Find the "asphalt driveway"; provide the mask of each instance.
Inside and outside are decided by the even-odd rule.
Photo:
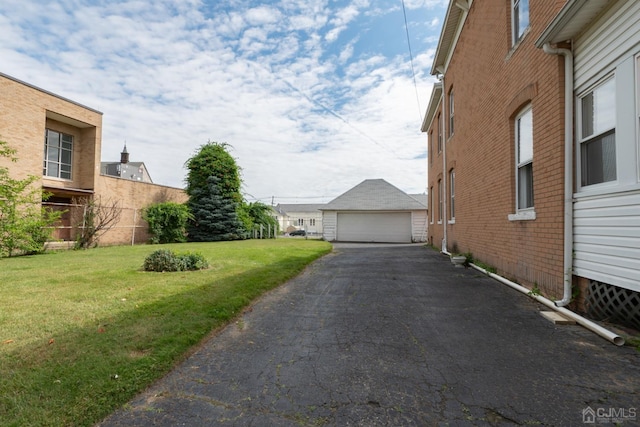
[[[617,421],[629,426],[640,424],[640,353],[630,347],[617,347],[577,325],[555,326],[538,313],[546,308],[519,293],[471,269],[454,268],[446,257],[422,245],[335,245],[334,252],[313,263],[303,274],[262,298],[236,321],[211,339],[169,375],[99,425],[104,426],[405,426],[520,425],[581,426],[594,415],[600,423]]]

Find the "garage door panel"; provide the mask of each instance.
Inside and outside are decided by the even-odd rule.
[[[411,242],[411,216],[410,212],[396,212],[394,213],[338,213],[337,226],[337,240],[342,241],[365,242],[385,242],[402,243]]]

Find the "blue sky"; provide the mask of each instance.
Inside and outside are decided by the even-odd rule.
[[[101,0],[1,0],[0,13],[0,72],[4,73],[103,112],[102,161],[118,160],[125,140],[132,161],[144,161],[155,183],[182,188],[186,172],[184,162],[209,140],[227,143],[242,172],[246,200],[282,203],[327,202],[366,179],[382,178],[409,193],[423,193],[426,188],[426,137],[419,129],[435,79],[429,74],[448,1],[444,0],[404,0],[416,79],[414,85],[401,0],[283,0],[266,2],[237,0]]]

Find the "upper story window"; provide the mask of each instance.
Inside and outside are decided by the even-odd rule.
[[[449,137],[451,137],[454,133],[454,93],[452,88],[449,93]]]
[[[300,226],[304,226],[304,220],[303,218],[299,218],[297,221],[297,225]]]
[[[437,128],[438,148],[438,153],[442,152],[443,144],[443,140],[442,123],[441,116],[442,115],[438,114],[437,119]]]
[[[528,107],[516,117],[515,125],[516,163],[517,172],[516,175],[516,207],[518,210],[531,208],[534,206],[533,183],[533,138],[532,111],[531,107]]]
[[[315,222],[316,220],[314,218],[310,218],[312,219],[309,219],[309,224],[310,226],[314,226],[316,225]]]
[[[449,174],[450,199],[449,201],[450,203],[450,218],[451,220],[455,220],[455,171],[452,169]]]
[[[430,221],[433,225],[434,219],[434,201],[433,186],[431,186],[429,190],[429,205]]]
[[[442,220],[443,214],[443,195],[442,180],[438,180],[438,220],[439,224]]]
[[[615,80],[613,76],[580,98],[581,120],[580,135],[581,177],[581,185],[586,186],[616,180],[617,173],[616,162],[616,141],[615,136],[616,112]]]
[[[431,165],[433,158],[433,130],[429,133],[428,146],[428,152],[429,162]]]
[[[514,45],[521,39],[524,34],[525,30],[529,27],[529,0],[512,0],[512,20],[513,42]]]
[[[45,133],[43,172],[44,176],[66,179],[71,179],[72,166],[73,136],[47,129]]]

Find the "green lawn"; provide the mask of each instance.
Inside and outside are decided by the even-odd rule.
[[[35,256],[0,259],[0,426],[93,425],[167,372],[211,331],[232,319],[248,304],[262,293],[279,285],[299,273],[307,264],[332,250],[330,244],[322,241],[299,239],[280,239],[231,242],[101,248],[84,251],[59,252]],[[202,271],[167,273],[143,272],[141,267],[146,256],[158,248],[198,252],[204,255],[211,267]]]

